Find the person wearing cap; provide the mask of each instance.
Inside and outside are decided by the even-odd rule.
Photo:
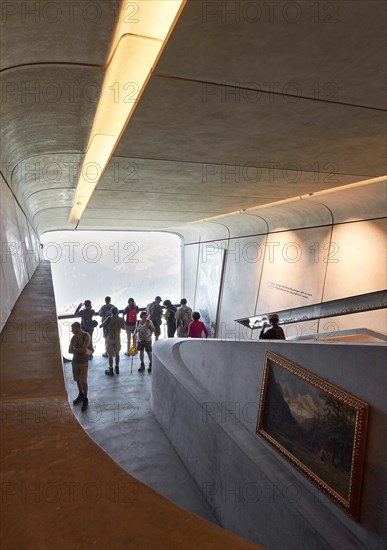
[[[154,301],[147,305],[147,311],[149,319],[152,323],[154,327],[155,341],[158,340],[161,333],[161,329],[163,310],[161,303],[162,300],[160,296],[156,296]]]
[[[85,300],[84,303],[80,303],[77,308],[74,314],[75,317],[81,317],[81,327],[82,331],[87,332],[90,337],[90,343],[88,348],[90,351],[89,359],[92,359],[94,350],[92,338],[93,338],[94,327],[98,326],[98,322],[92,319],[94,315],[96,315],[95,311],[92,309],[92,305],[90,300]],[[81,309],[83,305],[85,309]]]
[[[82,411],[86,410],[88,406],[88,385],[87,381],[88,369],[88,349],[90,342],[90,338],[89,334],[81,329],[81,325],[78,321],[71,324],[71,329],[73,336],[70,342],[69,349],[69,353],[73,355],[72,365],[73,377],[77,384],[79,393],[72,403],[75,405],[82,403]]]
[[[152,334],[154,331],[154,326],[152,322],[148,319],[148,315],[146,311],[142,311],[140,314],[140,320],[136,326],[135,334],[137,341],[137,349],[140,353],[140,367],[137,372],[142,372],[145,370],[144,355],[144,350],[146,351],[149,359],[148,372],[152,372]]]
[[[259,339],[282,340],[286,340],[284,332],[282,328],[278,326],[279,318],[278,314],[274,313],[274,314],[269,315],[269,323],[265,322],[263,324],[262,329],[259,336]],[[271,328],[265,332],[265,328],[271,325]]]
[[[127,350],[124,355],[130,356],[130,348],[135,345],[135,338],[134,333],[136,328],[137,322],[137,316],[139,309],[135,302],[134,298],[128,298],[128,304],[123,311],[123,318],[126,326],[127,340]]]

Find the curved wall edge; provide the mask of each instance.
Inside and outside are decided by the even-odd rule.
[[[229,342],[182,339],[178,341],[159,341],[154,348],[151,407],[157,419],[219,520],[224,527],[268,548],[307,548],[311,549],[342,548],[383,550],[384,546],[383,531],[383,513],[377,503],[383,500],[383,481],[386,470],[379,434],[384,433],[387,415],[384,389],[387,377],[385,346],[377,345],[293,343],[281,342]],[[368,403],[371,408],[367,434],[359,522],[352,518],[255,433],[266,352],[269,349]],[[371,368],[374,376],[368,376]],[[276,493],[268,489],[277,488]]]
[[[1,175],[0,186],[0,206],[1,210],[0,225],[1,258],[0,279],[1,298],[0,311],[0,331],[2,330],[20,294],[32,276],[40,262],[40,248],[39,239],[28,219],[20,207],[3,177]]]
[[[247,212],[219,218],[210,222],[195,224],[195,229],[200,237],[194,242],[195,235],[191,233],[185,237],[184,227],[180,229],[184,240],[184,269],[183,294],[189,297],[190,305],[201,313],[203,320],[217,337],[229,338],[240,332],[234,319],[267,312],[302,306],[383,289],[387,277],[385,200],[386,196],[386,180],[378,177],[377,181],[330,192],[323,192],[270,206],[251,209]],[[363,326],[387,334],[387,321],[370,315],[365,319],[362,315]],[[289,328],[289,336],[319,333],[319,323],[309,327],[302,324]],[[221,223],[229,229],[229,236],[215,237],[214,224]],[[348,317],[340,320],[337,332],[353,327],[354,321]],[[253,338],[252,334],[245,339]]]

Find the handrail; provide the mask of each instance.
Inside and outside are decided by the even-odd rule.
[[[280,319],[279,324],[283,325],[331,317],[335,317],[357,313],[387,308],[387,288],[386,290],[378,291],[320,303],[306,306],[278,311],[276,311]],[[262,328],[263,322],[267,321],[270,313],[263,313],[261,314],[234,320],[253,330]]]
[[[71,319],[75,319],[79,317],[79,315],[71,314],[60,314],[57,316],[58,320]],[[138,307],[139,312],[144,311],[148,308],[145,307]],[[119,309],[118,312],[120,314],[124,312],[124,309]],[[171,304],[174,305],[176,307],[180,307],[181,304]],[[164,305],[160,306],[164,309],[166,309]],[[96,311],[95,316],[98,316],[98,314]]]

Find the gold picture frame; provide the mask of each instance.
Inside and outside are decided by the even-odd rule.
[[[266,355],[256,433],[261,436],[298,469],[356,520],[358,520],[365,444],[369,409],[368,404],[273,352],[267,350]]]

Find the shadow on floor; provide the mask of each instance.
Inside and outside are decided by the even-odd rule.
[[[183,508],[215,524],[219,524],[198,488],[153,415],[150,408],[151,374],[146,371],[141,373],[137,370],[140,364],[138,354],[133,360],[121,353],[120,374],[113,377],[107,376],[104,372],[108,365],[107,359],[94,355],[94,359],[89,362],[89,409],[82,413],[79,406],[73,406],[74,414],[87,433],[104,450],[128,473]],[[65,361],[64,366],[65,378],[70,404],[77,395],[77,387],[72,378],[71,362]]]

